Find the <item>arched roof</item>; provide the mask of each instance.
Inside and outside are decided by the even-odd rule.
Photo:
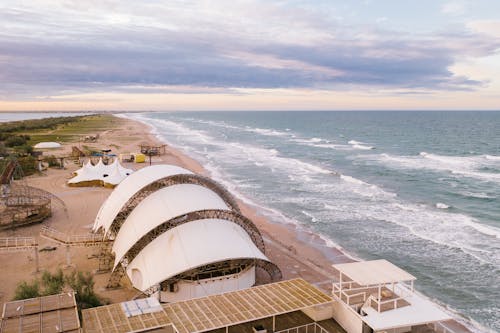
[[[144,291],[164,281],[177,275],[200,266],[227,260],[244,259],[255,259],[269,262],[268,258],[257,248],[243,228],[229,221],[214,219],[205,219],[183,224],[167,231],[148,244],[129,264],[126,269],[127,274],[132,282],[133,286],[139,290]]]
[[[133,210],[145,197],[161,188],[171,186],[177,184],[197,184],[205,186],[218,194],[232,210],[239,212],[239,208],[237,203],[233,196],[223,187],[209,178],[195,174],[188,170],[183,168],[171,165],[157,165],[143,168],[125,179],[111,194],[101,207],[97,215],[93,228],[95,233],[102,228],[106,236],[112,238],[116,234],[127,217]]]
[[[143,168],[135,172],[123,180],[113,191],[101,207],[98,213],[92,230],[97,231],[102,227],[106,233],[107,232],[117,215],[127,202],[139,191],[146,186],[160,179],[177,174],[192,174],[192,172],[186,169],[172,165],[156,165]]]
[[[115,254],[115,267],[130,248],[144,236],[153,229],[164,222],[176,217],[195,211],[220,209],[221,210],[230,210],[226,203],[213,191],[201,185],[189,184],[178,184],[163,188],[151,194],[142,200],[126,219],[115,238],[112,249]]]

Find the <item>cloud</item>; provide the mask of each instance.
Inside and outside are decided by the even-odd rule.
[[[456,16],[465,14],[467,7],[466,3],[463,1],[450,1],[442,5],[441,9],[442,13],[449,15]]]
[[[24,99],[41,96],[109,91],[135,93],[176,91],[212,91],[238,95],[238,89],[274,89],[283,88],[328,89],[342,90],[354,87],[367,87],[439,90],[468,90],[481,86],[483,82],[455,76],[449,69],[459,57],[492,55],[500,45],[500,40],[467,30],[429,35],[408,35],[393,31],[379,30],[375,27],[340,25],[333,13],[318,12],[316,8],[287,6],[282,4],[257,1],[221,1],[216,3],[200,1],[137,4],[102,0],[92,4],[66,1],[50,6],[42,2],[35,2],[30,8],[12,4],[0,12],[0,20],[4,28],[0,38],[0,97]]]

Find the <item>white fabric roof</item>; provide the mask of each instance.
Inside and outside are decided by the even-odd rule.
[[[416,280],[414,276],[384,259],[380,260],[366,261],[332,265],[335,268],[355,282],[363,286],[385,284],[395,282],[409,281]]]
[[[143,236],[156,227],[164,222],[176,217],[195,211],[207,209],[214,209],[231,210],[224,201],[213,191],[201,185],[187,184],[178,184],[163,188],[151,194],[142,200],[129,215],[121,227],[117,235],[113,244],[113,252],[115,252],[115,267],[129,249]]]
[[[376,331],[388,330],[393,328],[413,326],[441,321],[451,319],[451,317],[430,301],[415,293],[405,299],[412,304],[396,309],[380,312],[380,313],[371,307],[363,308],[363,311],[368,314],[360,318]]]
[[[130,198],[144,187],[162,178],[178,174],[192,174],[192,172],[186,169],[172,165],[157,165],[145,167],[135,172],[121,182],[113,191],[101,207],[97,215],[94,223],[93,230],[96,231],[101,227],[103,227],[106,233],[119,212]]]
[[[45,149],[56,148],[60,148],[61,146],[62,145],[56,142],[41,142],[34,145],[34,148],[39,149]]]
[[[76,184],[82,182],[99,180],[106,184],[117,185],[122,181],[129,175],[133,173],[133,170],[124,168],[120,164],[116,158],[113,163],[108,165],[105,165],[100,158],[96,165],[91,165],[90,160],[86,163],[79,169],[75,172],[77,175],[69,180],[67,184]]]
[[[249,258],[269,260],[254,244],[245,230],[233,222],[217,219],[204,219],[183,224],[169,230],[148,244],[127,267],[126,271],[134,287],[142,291],[178,274],[200,266],[225,260]]]

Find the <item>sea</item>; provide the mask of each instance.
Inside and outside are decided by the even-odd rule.
[[[210,173],[212,177],[223,184],[235,195],[256,208],[273,222],[291,224],[320,235],[328,245],[341,247],[354,257],[367,260],[385,258],[417,277],[416,289],[479,332],[500,332],[500,112],[400,112],[386,111],[352,112],[164,112],[127,114],[123,116],[149,124],[160,139],[200,162]]]

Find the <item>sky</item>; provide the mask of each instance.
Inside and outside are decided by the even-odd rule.
[[[34,1],[0,0],[0,111],[50,111],[95,110],[138,111],[161,110],[170,111],[197,110],[500,110],[500,0],[320,0],[300,1],[243,0],[192,1],[38,0]]]

